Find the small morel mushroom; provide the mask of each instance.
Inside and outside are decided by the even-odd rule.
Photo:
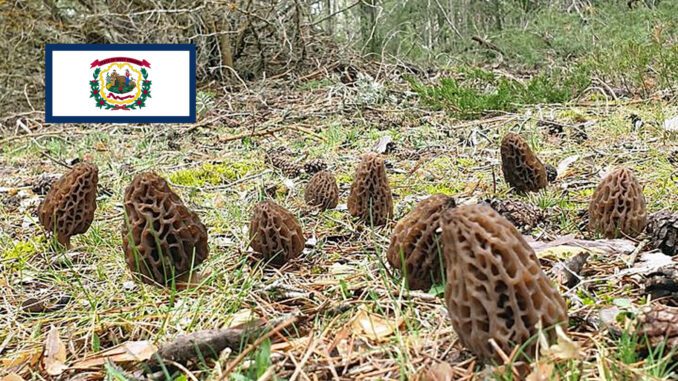
[[[40,205],[38,211],[39,221],[46,231],[53,233],[59,242],[69,249],[71,236],[85,233],[93,221],[96,208],[96,200],[98,180],[98,169],[95,165],[83,162],[76,165],[59,179],[53,183],[44,200]]]
[[[383,159],[377,153],[368,153],[363,156],[357,168],[348,199],[348,208],[351,215],[374,225],[384,225],[393,215],[393,203],[391,191],[387,178]]]
[[[596,189],[589,205],[589,228],[607,238],[617,238],[623,235],[635,237],[644,230],[647,218],[646,211],[646,203],[641,188],[631,170],[622,167],[612,171],[602,180]]]
[[[321,159],[314,159],[306,162],[305,162],[303,167],[304,171],[308,174],[314,174],[327,169],[327,163]]]
[[[439,283],[443,280],[444,264],[443,254],[440,244],[440,217],[447,209],[455,207],[455,199],[441,194],[436,194],[420,202],[414,209],[398,222],[391,237],[390,245],[387,252],[388,262],[396,269],[404,270],[407,280],[410,289],[429,290],[433,284]]]
[[[317,206],[324,210],[327,209],[333,209],[337,206],[339,198],[339,189],[335,178],[330,171],[323,170],[315,174],[309,181],[305,189],[304,199],[307,204],[311,206]]]
[[[480,204],[449,209],[443,216],[442,244],[446,261],[446,282],[445,297],[452,324],[462,343],[483,361],[501,362],[501,357],[489,340],[494,341],[505,354],[513,353],[514,349],[524,344],[523,353],[533,357],[535,349],[534,342],[529,342],[537,333],[540,324],[546,330],[548,339],[553,339],[553,330],[548,330],[558,323],[567,326],[567,313],[565,301],[543,272],[534,252],[511,223],[488,206]]]
[[[295,216],[284,208],[271,201],[265,201],[256,205],[253,211],[250,223],[249,230],[250,245],[255,252],[262,254],[267,261],[276,266],[280,266],[286,264],[289,260],[297,257],[302,253],[305,241],[302,230]]]
[[[540,161],[520,135],[513,133],[508,133],[503,139],[501,143],[501,151],[502,169],[506,182],[517,191],[522,193],[529,192],[535,192],[546,187],[548,179],[544,164]]]
[[[650,244],[655,248],[659,249],[665,254],[671,256],[678,254],[678,213],[673,213],[666,211],[662,211],[651,215],[647,224],[646,230],[651,240]]]
[[[191,274],[209,255],[208,238],[207,230],[197,214],[188,209],[178,195],[171,190],[167,182],[155,173],[147,172],[136,175],[125,191],[124,204],[126,219],[122,227],[123,248],[127,264],[131,271],[145,283],[166,286]]]

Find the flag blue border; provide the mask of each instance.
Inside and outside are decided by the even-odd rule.
[[[195,123],[196,119],[196,49],[194,44],[45,44],[45,123]],[[101,51],[188,51],[190,64],[190,80],[189,85],[190,91],[189,102],[189,116],[113,116],[109,117],[91,116],[54,116],[52,106],[52,52],[57,51],[80,51],[78,50]]]

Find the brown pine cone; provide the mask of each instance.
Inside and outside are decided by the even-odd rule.
[[[545,166],[547,177],[547,181],[550,183],[554,182],[557,178],[558,175],[557,170],[554,166],[549,164],[545,164]]]
[[[666,211],[653,214],[649,219],[646,229],[647,234],[650,236],[652,247],[659,249],[665,254],[671,256],[678,254],[678,213],[673,213]]]
[[[486,201],[494,210],[507,219],[519,230],[523,233],[529,233],[543,221],[545,217],[543,212],[539,209],[529,204],[520,201],[492,199]]]
[[[304,171],[309,174],[314,174],[324,170],[328,167],[326,162],[324,160],[320,159],[313,159],[306,162],[303,167]]]

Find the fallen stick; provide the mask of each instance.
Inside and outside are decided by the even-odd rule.
[[[198,331],[187,335],[178,336],[175,340],[164,345],[145,362],[151,373],[157,370],[163,365],[171,367],[171,361],[184,365],[193,360],[200,359],[217,358],[224,349],[229,348],[235,352],[239,352],[251,341],[262,336],[268,336],[268,332],[279,331],[281,324],[286,326],[296,321],[296,317],[286,317],[282,323],[277,319],[267,322],[261,319],[231,328]]]

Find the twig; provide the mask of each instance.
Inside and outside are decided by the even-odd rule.
[[[287,126],[282,126],[284,127],[279,127],[262,131],[245,133],[218,139],[222,143],[237,140],[248,137],[263,136],[273,134],[277,132],[281,131],[287,128]]]
[[[275,328],[263,335],[239,354],[237,358],[232,361],[224,372],[219,379],[219,381],[226,380],[227,378],[237,365],[241,363],[246,356],[253,350],[258,347],[261,343],[272,336],[276,334],[288,326],[296,322],[298,317],[292,316],[286,320],[281,323]]]
[[[626,261],[627,267],[632,267],[635,262],[636,261],[639,254],[645,246],[649,243],[649,239],[644,239],[644,240],[640,242],[629,256],[628,260]]]

